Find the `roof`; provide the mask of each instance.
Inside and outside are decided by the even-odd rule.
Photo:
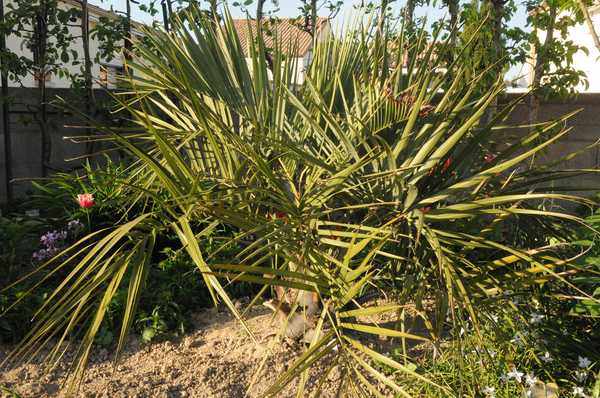
[[[284,18],[268,20],[268,26],[265,20],[265,25],[270,27],[273,35],[264,34],[265,47],[274,47],[275,40],[286,55],[303,56],[311,49],[313,41],[311,35],[307,30],[303,29],[303,23],[301,19]],[[234,19],[233,23],[241,44],[245,56],[249,57],[250,41],[255,36],[256,28],[256,20],[252,19]],[[328,18],[319,17],[317,20],[317,32],[320,32],[328,22]]]

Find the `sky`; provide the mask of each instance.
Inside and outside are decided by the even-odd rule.
[[[277,15],[283,17],[294,17],[299,15],[300,0],[278,0],[279,8]],[[433,0],[434,6],[424,7],[417,8],[416,14],[419,16],[427,16],[428,20],[436,20],[445,15],[446,10],[441,8],[441,1],[437,1],[438,5],[435,5],[437,0]],[[90,3],[107,9],[112,6],[117,10],[125,10],[125,0],[90,0]],[[351,12],[355,4],[360,3],[360,0],[345,0],[341,11],[336,19],[336,23],[342,22]],[[133,18],[139,21],[148,23],[152,21],[152,17],[145,13],[139,10],[137,6],[133,5]],[[510,25],[524,27],[526,16],[524,11],[524,7],[518,7],[521,11],[515,15]],[[396,15],[405,4],[406,0],[394,0],[391,5]],[[246,15],[237,7],[230,6],[230,10],[234,17],[243,17]],[[273,0],[266,0],[265,11],[274,10]],[[328,16],[328,10],[324,8],[318,11],[320,16]],[[252,3],[249,7],[252,13],[256,7]],[[156,7],[160,9],[160,0],[157,0]],[[148,0],[141,0],[142,4],[150,2]],[[229,3],[232,3],[236,0],[230,0]],[[175,5],[177,0],[172,0]],[[244,0],[238,0],[240,3]],[[159,15],[154,18],[160,18]]]

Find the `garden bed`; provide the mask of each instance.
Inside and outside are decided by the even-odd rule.
[[[181,338],[150,344],[142,344],[137,337],[131,338],[120,361],[113,367],[112,353],[104,349],[95,349],[91,357],[90,364],[79,392],[80,397],[132,397],[137,396],[168,397],[243,397],[250,382],[263,357],[267,346],[272,345],[273,351],[249,396],[254,397],[265,391],[292,362],[301,350],[301,346],[293,347],[283,344],[270,344],[276,342],[273,332],[277,328],[270,311],[256,306],[250,313],[248,323],[260,344],[254,344],[249,336],[244,333],[238,322],[225,310],[219,311],[212,309],[194,315],[195,330]],[[46,375],[41,364],[31,363],[12,368],[0,375],[0,386],[8,387],[23,397],[50,397],[61,396],[60,389],[66,375],[66,362],[62,362],[51,372]],[[330,374],[322,395],[326,397],[335,396],[340,374],[334,370]],[[295,392],[292,384],[281,397],[295,397]],[[0,349],[0,355],[4,356],[12,348],[5,346]],[[317,377],[306,384],[314,389]]]

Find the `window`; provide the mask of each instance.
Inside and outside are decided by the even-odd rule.
[[[99,82],[100,85],[106,88],[113,89],[119,87],[121,84],[118,77],[124,74],[124,66],[108,65],[100,65]]]

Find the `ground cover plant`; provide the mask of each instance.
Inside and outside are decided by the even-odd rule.
[[[551,353],[542,339],[522,333],[533,317],[538,324],[553,312],[545,307],[546,290],[558,283],[594,303],[598,300],[572,280],[586,248],[576,241],[582,228],[593,236],[598,232],[580,217],[550,204],[594,206],[593,201],[566,193],[549,183],[596,171],[560,169],[562,159],[546,159],[543,152],[571,132],[566,123],[571,115],[529,126],[510,126],[505,120],[520,99],[501,105],[502,79],[489,83],[489,69],[477,70],[461,62],[461,50],[451,58],[444,56],[446,43],[422,30],[415,33],[391,32],[363,21],[316,47],[305,83],[296,85],[293,61],[282,52],[276,36],[274,48],[265,48],[258,25],[258,40],[250,43],[250,65],[246,61],[229,15],[219,22],[193,7],[176,17],[170,33],[150,29],[129,66],[128,91],[116,97],[136,128],[118,129],[90,123],[134,159],[125,180],[114,179],[122,210],[114,224],[91,232],[38,268],[47,279],[62,272],[61,283],[38,308],[33,329],[9,359],[23,359],[44,345],[57,344],[47,359],[50,363],[60,359],[62,342],[78,345],[72,388],[82,376],[92,345],[99,340],[107,318],[117,325],[115,351],[120,351],[130,330],[136,326],[136,310],[147,301],[143,293],[153,285],[147,278],[162,235],[173,236],[167,258],[186,255],[200,273],[208,296],[229,308],[249,335],[243,310],[234,305],[228,288],[240,282],[257,284],[259,290],[249,305],[260,303],[271,288],[281,302],[280,290],[309,292],[317,307],[289,299],[286,318],[290,323],[296,313],[314,318],[306,349],[265,393],[274,397],[292,381],[302,397],[310,366],[325,361],[326,372],[338,366],[345,373],[344,394],[361,396],[478,395],[514,396],[556,386],[581,388],[581,394],[591,394],[599,344],[582,332],[568,359],[587,372],[584,382],[557,380],[563,370],[543,366]],[[364,342],[369,335],[392,339],[397,348],[387,353]],[[141,321],[147,337],[165,328],[151,311]],[[512,384],[499,385],[478,373],[477,364],[484,364]],[[220,237],[218,248],[207,251],[204,241],[211,236]],[[375,315],[392,319],[382,324],[368,320]],[[116,318],[111,311],[116,296],[121,307]],[[529,386],[517,361],[527,365]]]

